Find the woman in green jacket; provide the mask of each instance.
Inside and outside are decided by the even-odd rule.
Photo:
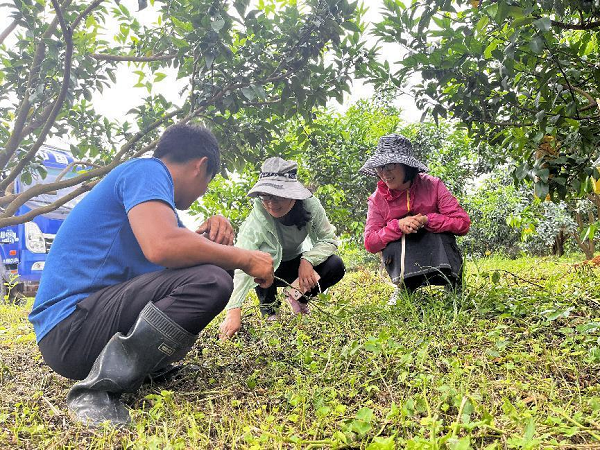
[[[309,312],[307,298],[315,295],[340,281],[345,272],[343,261],[336,254],[338,243],[334,228],[330,223],[320,202],[297,179],[297,163],[277,157],[266,159],[262,166],[259,180],[247,195],[255,197],[253,209],[240,228],[235,246],[247,249],[259,249],[272,255],[276,276],[291,284],[296,281],[298,291],[287,290],[287,300],[295,314],[305,314]],[[260,288],[250,276],[236,269],[234,279],[234,290],[226,308],[227,315],[220,328],[222,338],[230,337],[238,331],[241,325],[241,306],[250,289],[255,287],[260,303],[261,312],[270,320],[276,320],[276,309],[280,305],[276,297],[277,287],[287,286],[277,279],[270,288]],[[308,238],[311,248],[306,250],[304,245]],[[298,293],[306,293],[296,299]]]

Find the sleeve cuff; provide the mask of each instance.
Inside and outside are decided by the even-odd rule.
[[[431,225],[432,213],[429,213],[425,215],[427,218],[427,222],[424,227],[427,231],[431,231]]]
[[[301,259],[305,259],[308,262],[314,267],[315,265],[314,260],[311,258],[304,255],[303,256],[302,254]]]

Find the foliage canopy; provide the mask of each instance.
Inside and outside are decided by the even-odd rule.
[[[395,74],[382,69],[375,81],[379,84],[394,83],[398,88],[413,75],[420,76],[421,82],[412,88],[420,108],[434,117],[455,117],[470,128],[477,142],[493,142],[506,151],[498,156],[510,156],[518,162],[514,175],[518,180],[531,179],[536,183],[536,194],[543,199],[549,193],[558,197],[590,193],[590,176],[594,175],[593,163],[600,153],[600,67],[597,56],[600,49],[600,3],[589,0],[536,0],[495,1],[437,0],[425,2],[414,0],[409,5],[399,0],[385,0],[384,19],[376,26],[376,32],[384,41],[399,43],[407,52]]]
[[[127,1],[42,1],[20,0],[10,7],[13,24],[0,35],[0,147],[0,166],[4,174],[0,182],[1,226],[22,222],[44,211],[35,210],[25,216],[12,217],[19,206],[33,196],[67,186],[79,186],[71,196],[86,191],[112,168],[124,161],[152,150],[160,130],[173,121],[202,121],[214,130],[222,144],[225,163],[231,168],[246,160],[255,158],[262,145],[278,132],[287,119],[298,114],[310,116],[313,107],[324,105],[330,97],[340,97],[348,89],[352,73],[363,71],[372,54],[360,41],[362,10],[346,0],[310,0],[306,2],[263,0],[251,8],[249,0],[198,0],[149,2],[158,15],[155,24],[144,24],[126,7]],[[49,136],[67,136],[75,140],[72,150],[78,158],[95,162],[98,167],[75,178],[32,188],[24,196],[10,193],[10,185],[18,177],[37,170],[43,172],[37,151]],[[133,105],[125,120],[112,121],[96,112],[91,100],[96,93],[109,89],[117,83],[117,67],[128,63],[139,78],[136,87],[147,90],[147,96],[137,105]],[[174,79],[185,81],[179,101],[173,102],[152,90],[157,83]],[[9,45],[1,43],[8,37],[15,42]]]

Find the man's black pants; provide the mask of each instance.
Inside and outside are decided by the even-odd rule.
[[[91,295],[78,303],[75,311],[56,326],[39,342],[39,347],[46,363],[59,374],[72,379],[82,379],[87,376],[95,360],[112,336],[118,332],[126,334],[138,318],[140,312],[148,302],[152,302],[171,319],[190,333],[197,334],[203,329],[223,310],[231,295],[233,288],[232,277],[230,273],[219,267],[206,264],[183,269],[167,269],[142,275],[123,283],[105,288]]]
[[[318,294],[320,285],[321,292],[334,285],[342,279],[345,273],[345,267],[341,258],[336,255],[332,255],[324,262],[314,267],[314,270],[320,275],[319,285],[305,295],[311,297]],[[281,303],[276,299],[277,287],[288,286],[279,280],[275,280],[273,284],[268,288],[255,287],[256,292],[259,300],[261,313],[266,316],[274,314]],[[298,276],[298,272],[301,256],[297,258],[287,261],[281,263],[275,272],[275,276],[280,278],[291,284]],[[301,297],[298,301],[302,303],[307,303],[306,297]]]

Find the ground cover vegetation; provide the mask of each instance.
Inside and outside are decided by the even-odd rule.
[[[528,198],[514,211],[495,211],[501,223],[487,223],[487,242],[470,240],[469,246],[479,255],[502,248],[510,255],[521,249],[561,254],[571,238],[590,260],[594,254],[600,211],[600,175],[594,167],[598,155],[598,64],[590,57],[598,51],[598,4],[592,1],[544,2],[441,1],[431,2],[386,0],[384,14],[373,33],[382,39],[402,45],[409,54],[395,65],[364,44],[363,8],[345,0],[318,0],[302,2],[194,0],[179,2],[141,2],[137,5],[108,1],[57,3],[56,1],[20,1],[4,6],[14,21],[0,35],[0,166],[4,172],[0,181],[0,226],[26,221],[91,188],[108,171],[125,160],[152,151],[161,128],[175,121],[201,121],[213,128],[223,146],[224,169],[214,196],[194,208],[199,213],[227,211],[236,227],[249,211],[249,204],[239,198],[253,182],[258,166],[267,156],[295,157],[304,169],[303,177],[325,204],[341,234],[353,242],[359,242],[368,194],[374,189],[373,181],[355,174],[382,134],[401,131],[414,141],[420,156],[462,201],[474,207],[472,213],[483,217],[477,208],[491,209],[467,194],[469,184],[485,173],[504,179],[507,170],[521,186],[517,196]],[[73,153],[88,169],[76,177],[40,185],[18,196],[10,191],[14,179],[44,175],[38,150],[48,137],[69,135]],[[117,84],[116,70],[126,63],[139,79],[134,87],[148,93],[138,104],[133,104],[125,118],[111,120],[96,113],[92,99]],[[438,123],[409,124],[400,122],[393,95],[416,73],[424,82],[410,87],[420,107]],[[371,102],[355,105],[341,115],[322,108],[331,97],[341,101],[353,78],[364,78],[378,87],[378,97]],[[18,217],[13,214],[30,196],[59,190],[63,199]],[[176,80],[183,82],[178,102],[167,99],[156,92],[156,86]],[[556,200],[562,221],[551,220],[552,207],[538,203],[535,198]],[[155,22],[139,21],[133,6],[155,11]],[[492,237],[492,228],[505,229],[510,238]],[[445,116],[458,120],[457,124],[438,120]],[[521,234],[504,228],[505,219]]]
[[[87,430],[70,422],[63,402],[71,382],[52,373],[41,361],[30,324],[26,320],[28,306],[0,305],[0,448],[357,448],[378,449],[409,448],[592,448],[600,443],[600,332],[598,268],[568,259],[549,258],[506,260],[495,257],[469,261],[465,292],[458,296],[433,287],[421,290],[412,298],[403,298],[395,308],[384,305],[392,289],[373,267],[355,267],[337,287],[318,300],[311,315],[300,320],[287,312],[279,323],[266,325],[253,307],[247,310],[248,321],[236,339],[223,343],[216,339],[218,319],[205,332],[186,361],[200,366],[198,373],[161,385],[145,385],[138,395],[126,397],[136,421],[132,428]]]

